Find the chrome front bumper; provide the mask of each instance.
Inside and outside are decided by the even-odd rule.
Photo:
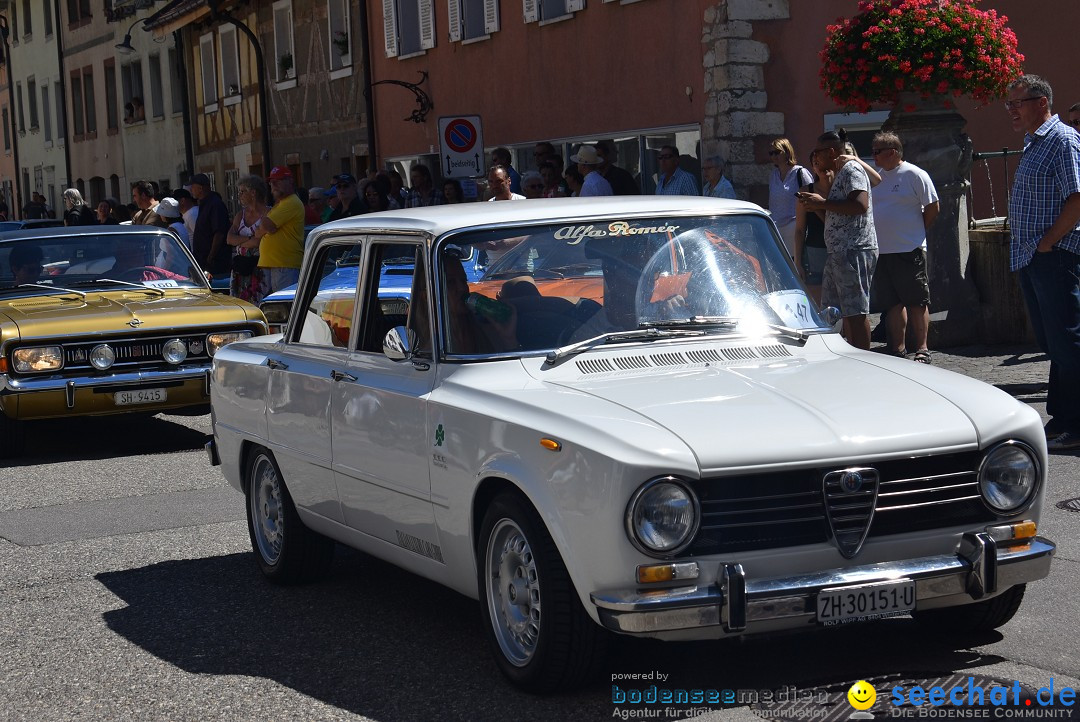
[[[948,597],[973,601],[1017,585],[1046,577],[1056,545],[1040,536],[1021,546],[1001,547],[986,533],[964,533],[958,553],[834,570],[791,577],[748,580],[741,564],[725,564],[716,584],[704,586],[595,592],[590,595],[602,624],[615,632],[641,634],[721,626],[724,633],[737,634],[748,630],[749,625],[767,623],[768,629],[797,627],[816,622],[816,597],[823,589],[908,578],[916,583],[916,610],[932,600]]]
[[[209,362],[195,366],[183,366],[172,369],[161,369],[119,372],[100,375],[88,375],[75,378],[51,377],[13,379],[8,375],[0,373],[0,394],[27,393],[55,391],[64,391],[70,388],[78,389],[108,386],[119,386],[135,384],[152,384],[160,382],[183,381],[204,377],[208,393],[211,366]]]

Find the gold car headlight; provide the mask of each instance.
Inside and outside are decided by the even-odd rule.
[[[226,332],[212,333],[207,336],[206,343],[207,349],[210,356],[214,356],[218,350],[228,344],[240,340],[251,338],[254,334],[250,331],[235,331],[231,332]]]
[[[54,371],[63,368],[63,354],[61,346],[45,346],[39,347],[20,348],[13,352],[13,363],[15,371],[25,373]]]

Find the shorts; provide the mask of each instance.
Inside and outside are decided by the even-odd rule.
[[[926,250],[920,247],[909,252],[881,254],[873,277],[872,291],[874,306],[885,312],[897,305],[910,306],[928,306],[930,302],[928,279]]]
[[[878,256],[876,249],[852,249],[847,251],[829,252],[823,271],[821,299],[823,307],[836,306],[844,317],[869,314],[869,299],[871,283]]]
[[[802,264],[804,271],[804,275],[806,284],[816,286],[820,286],[822,282],[822,277],[828,253],[825,248],[809,246],[804,246]]]

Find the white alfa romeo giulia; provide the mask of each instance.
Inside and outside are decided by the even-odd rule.
[[[215,438],[208,450],[231,484],[246,495],[252,547],[265,576],[279,583],[310,579],[325,569],[335,542],[350,545],[480,600],[484,626],[501,669],[513,682],[535,691],[563,688],[585,678],[600,656],[608,631],[684,641],[853,623],[906,614],[949,630],[998,627],[1014,616],[1028,583],[1047,576],[1055,545],[1037,535],[1046,471],[1045,441],[1038,413],[988,385],[940,369],[850,347],[809,301],[766,213],[752,204],[707,199],[634,197],[470,204],[370,214],[322,226],[312,238],[285,333],[232,343],[214,356],[211,390]],[[410,293],[386,293],[388,270],[411,275]]]

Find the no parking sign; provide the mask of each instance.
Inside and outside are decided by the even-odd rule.
[[[480,116],[456,116],[454,117],[440,117],[439,122],[440,155],[443,177],[448,178],[476,177],[483,174],[483,151],[482,128]]]

